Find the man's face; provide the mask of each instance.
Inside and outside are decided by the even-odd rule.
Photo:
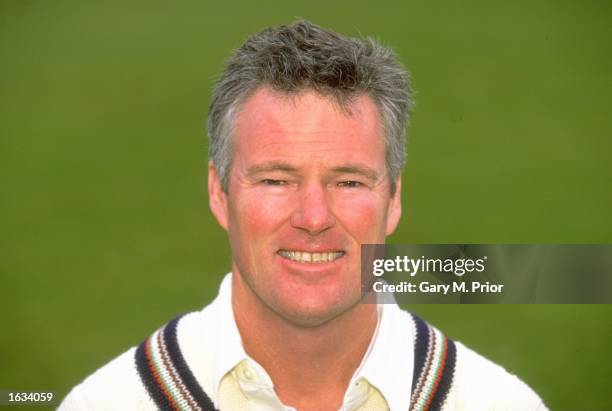
[[[360,301],[360,245],[366,243],[381,243],[396,227],[401,213],[399,188],[393,198],[390,193],[390,182],[386,167],[383,129],[378,110],[370,96],[359,96],[350,106],[350,114],[342,110],[332,101],[311,90],[294,97],[287,97],[262,86],[245,102],[234,124],[233,158],[227,193],[222,192],[214,167],[210,167],[209,184],[212,211],[228,233],[233,255],[234,281],[241,281],[256,298],[283,318],[296,324],[310,326],[321,324],[347,311]]]

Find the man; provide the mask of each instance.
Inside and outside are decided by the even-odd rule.
[[[360,245],[381,243],[395,230],[400,218],[401,170],[405,160],[405,118],[412,104],[407,74],[390,50],[368,40],[348,38],[305,21],[266,30],[253,36],[232,56],[215,90],[209,115],[210,154],[208,187],[211,210],[221,226],[228,232],[232,253],[232,272],[223,280],[217,299],[203,310],[177,318],[85,380],[70,393],[61,409],[146,409],[297,410],[545,409],[539,397],[517,378],[393,304],[366,304],[360,288]]]

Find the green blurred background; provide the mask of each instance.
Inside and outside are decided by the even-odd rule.
[[[215,296],[220,278],[229,269],[230,255],[226,237],[209,214],[205,189],[207,144],[203,128],[213,82],[230,52],[252,32],[303,17],[346,34],[374,36],[395,49],[412,72],[418,103],[409,132],[409,162],[404,177],[404,221],[390,243],[612,243],[612,3],[604,1],[400,1],[216,2],[45,1],[7,0],[0,2],[0,256],[2,328],[0,332],[0,389],[55,390],[61,396],[93,370],[140,340],[175,314],[201,308]],[[612,410],[611,306],[448,306],[409,307],[454,337],[518,374],[555,410]]]

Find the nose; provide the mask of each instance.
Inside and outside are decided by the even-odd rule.
[[[297,206],[291,216],[291,225],[296,228],[306,231],[309,235],[316,235],[332,227],[335,223],[335,219],[330,206],[328,195],[324,187],[317,183],[312,183],[300,188],[300,193]]]

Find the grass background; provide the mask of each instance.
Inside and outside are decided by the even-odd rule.
[[[89,373],[141,339],[175,314],[203,307],[215,295],[220,278],[229,269],[230,255],[226,237],[208,212],[205,188],[206,140],[203,128],[213,83],[229,53],[252,32],[302,17],[347,34],[374,36],[395,49],[412,72],[418,103],[409,132],[409,162],[404,175],[404,220],[389,242],[454,243],[612,243],[612,42],[612,3],[601,1],[403,1],[218,2],[190,1],[171,2],[6,0],[0,3],[0,264],[2,327],[0,331],[0,389],[55,390],[60,397]],[[612,338],[612,307],[604,305],[479,306],[415,306],[411,308],[452,336],[523,377],[554,410],[612,410],[612,369],[609,348]]]

